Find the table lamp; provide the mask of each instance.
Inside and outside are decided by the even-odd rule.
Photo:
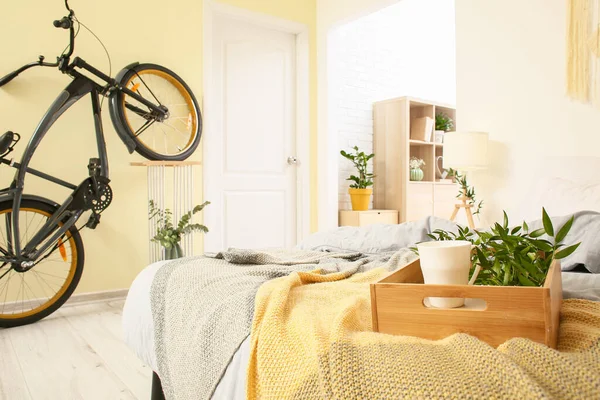
[[[460,172],[474,171],[486,168],[487,164],[488,133],[484,132],[449,132],[444,136],[443,159],[443,168],[451,168]],[[475,228],[471,209],[474,205],[467,202],[471,199],[463,195],[460,199],[462,203],[456,204],[450,220],[454,221],[460,209],[464,207],[470,228]]]

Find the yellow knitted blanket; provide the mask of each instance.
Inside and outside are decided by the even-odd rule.
[[[251,353],[248,371],[247,399],[433,399],[438,398],[463,399],[600,399],[600,303],[581,300],[565,300],[562,309],[558,351],[525,339],[511,339],[496,349],[467,334],[457,334],[440,341],[430,341],[412,337],[387,335],[372,332],[369,284],[386,274],[381,268],[345,279],[340,274],[322,275],[318,272],[300,272],[265,283],[258,292],[251,338]]]

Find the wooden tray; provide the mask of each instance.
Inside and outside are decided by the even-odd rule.
[[[413,336],[437,340],[460,332],[472,335],[495,347],[514,337],[524,337],[556,349],[557,344],[560,312],[562,301],[562,285],[560,264],[557,260],[553,262],[543,287],[489,286],[445,285],[424,285],[419,259],[371,285],[372,318],[374,331],[389,334]],[[425,307],[426,297],[454,297],[465,298],[465,306],[452,309],[441,309]]]

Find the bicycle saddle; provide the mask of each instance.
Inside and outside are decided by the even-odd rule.
[[[0,156],[4,155],[11,147],[13,143],[15,135],[13,132],[9,131],[5,133],[0,137]]]

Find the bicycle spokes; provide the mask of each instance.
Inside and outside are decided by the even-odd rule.
[[[41,312],[61,296],[70,285],[74,275],[77,261],[77,252],[73,240],[67,232],[67,236],[63,237],[55,244],[29,269],[20,268],[7,262],[0,263],[0,319],[13,319],[26,317]],[[45,224],[51,214],[38,209],[28,208],[20,208],[20,238],[23,243],[27,243],[38,229]],[[0,251],[4,254],[11,254],[8,246],[6,224],[0,227]],[[11,213],[6,210],[0,210],[0,216],[4,217]]]
[[[161,118],[149,109],[130,97],[125,96],[123,105],[126,122],[136,138],[147,148],[164,155],[177,155],[188,149],[196,137],[198,124],[195,106],[188,92],[181,83],[168,74],[158,70],[149,69],[141,71],[132,76],[126,86],[145,99],[158,103],[163,109],[168,110],[167,118]]]

